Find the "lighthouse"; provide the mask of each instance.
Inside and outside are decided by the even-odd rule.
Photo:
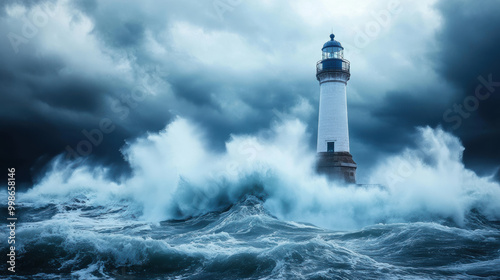
[[[350,183],[356,183],[356,170],[357,166],[350,153],[349,142],[349,136],[346,89],[350,76],[350,62],[344,58],[344,49],[340,43],[335,40],[334,34],[330,34],[330,40],[323,45],[322,52],[322,59],[316,63],[316,76],[320,86],[319,110],[317,142],[317,169],[318,173],[325,174],[332,180],[344,181]]]

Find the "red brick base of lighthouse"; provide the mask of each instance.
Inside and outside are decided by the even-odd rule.
[[[321,152],[317,154],[317,160],[316,169],[319,174],[325,174],[330,180],[339,181],[343,181],[347,183],[356,183],[356,172],[357,166],[349,152]]]

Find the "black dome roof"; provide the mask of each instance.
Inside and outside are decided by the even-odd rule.
[[[339,47],[343,49],[342,45],[338,41],[334,40],[335,35],[333,34],[330,35],[331,40],[326,42],[323,46],[322,50],[323,49],[329,47]]]

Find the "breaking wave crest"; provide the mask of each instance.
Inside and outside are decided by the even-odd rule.
[[[463,149],[459,139],[439,129],[419,128],[415,146],[379,163],[370,176],[370,185],[348,185],[329,182],[314,172],[315,153],[307,148],[306,126],[297,120],[286,121],[256,135],[231,136],[223,153],[214,152],[206,147],[202,130],[180,117],[159,133],[153,133],[127,144],[121,151],[133,170],[131,175],[118,180],[111,180],[106,167],[56,159],[48,173],[29,191],[16,194],[21,203],[16,231],[17,266],[15,279],[166,279],[301,279],[431,279],[483,277],[493,279],[500,274],[500,186],[488,177],[480,177],[465,168],[461,161]],[[7,234],[0,230],[0,239],[7,240]],[[6,262],[0,268],[6,271]]]
[[[371,185],[358,186],[329,182],[314,172],[314,152],[308,149],[306,126],[298,120],[288,120],[256,135],[233,135],[226,145],[226,151],[222,153],[213,152],[205,146],[203,131],[186,120],[179,117],[159,133],[151,133],[128,144],[121,151],[133,170],[131,176],[117,181],[110,180],[106,167],[69,163],[60,158],[55,160],[50,171],[30,190],[19,196],[24,203],[38,207],[51,204],[63,204],[77,197],[84,197],[91,207],[127,204],[127,214],[145,221],[162,221],[172,219],[184,219],[227,208],[249,194],[265,198],[264,207],[279,219],[305,222],[328,228],[340,230],[355,229],[378,223],[450,220],[460,226],[464,225],[468,212],[477,211],[488,219],[500,220],[500,185],[488,177],[480,177],[463,166],[462,159],[463,148],[459,139],[439,128],[418,128],[417,148],[408,148],[403,152],[380,162],[369,177]]]

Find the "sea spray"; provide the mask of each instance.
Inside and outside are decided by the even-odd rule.
[[[159,133],[151,133],[127,144],[122,150],[124,157],[132,168],[132,175],[116,182],[108,179],[106,167],[81,165],[77,167],[69,167],[60,158],[55,161],[51,169],[36,186],[21,196],[25,202],[31,202],[39,205],[68,201],[79,195],[86,196],[90,205],[105,205],[127,201],[128,208],[144,221],[161,221],[171,219],[182,219],[224,209],[235,203],[248,194],[256,194],[267,198],[263,206],[280,219],[306,222],[333,229],[355,229],[372,224],[417,221],[433,221],[439,219],[451,219],[459,225],[463,224],[465,215],[472,210],[477,210],[490,219],[500,219],[500,185],[488,178],[484,178],[465,168],[461,160],[463,148],[458,138],[438,128],[419,128],[415,148],[408,148],[400,154],[382,160],[369,177],[372,185],[362,186],[333,183],[314,173],[314,152],[307,147],[308,135],[304,124],[297,120],[287,120],[255,135],[233,135],[226,144],[226,151],[222,153],[211,151],[205,144],[203,130],[184,119],[178,118]]]

